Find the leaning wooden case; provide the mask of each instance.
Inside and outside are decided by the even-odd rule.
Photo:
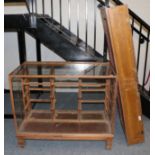
[[[16,69],[11,73],[9,75],[12,109],[14,117],[14,122],[16,130],[16,134],[19,146],[23,147],[24,145],[25,139],[37,139],[60,140],[105,140],[107,149],[112,149],[112,142],[114,135],[115,110],[117,89],[117,82],[115,74],[109,63],[87,62],[80,62],[76,63],[72,62],[25,62]],[[57,88],[76,88],[78,97],[77,102],[77,109],[71,110],[57,109],[57,98],[55,94]],[[83,110],[83,105],[87,103],[94,104],[103,104],[103,108],[99,110],[91,109]],[[101,93],[104,97],[100,99],[85,99],[83,95],[88,93]],[[34,105],[37,104],[44,104],[49,103],[51,108],[47,110],[40,109],[36,109]],[[49,98],[41,99],[41,94],[45,93],[49,94]]]

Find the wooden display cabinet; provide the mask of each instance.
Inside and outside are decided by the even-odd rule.
[[[9,75],[12,109],[14,117],[14,122],[16,130],[16,134],[19,146],[23,147],[24,145],[25,139],[36,139],[59,140],[105,140],[107,149],[112,149],[112,142],[114,135],[115,111],[117,88],[117,82],[115,74],[109,63],[93,62],[25,62],[17,68],[11,73]],[[74,90],[77,95],[77,102],[74,103],[73,109],[58,108],[57,106],[59,98],[57,96],[58,89],[70,89],[70,91]],[[37,105],[42,105],[44,104],[49,104],[49,108],[45,109],[41,108],[37,108]],[[100,96],[93,98],[93,94],[100,94]],[[100,105],[99,109],[95,108]],[[70,103],[62,103],[66,105]]]

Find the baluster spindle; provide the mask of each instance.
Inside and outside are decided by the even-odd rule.
[[[146,42],[146,47],[145,56],[144,69],[143,76],[143,80],[142,89],[144,89],[145,82],[146,74],[147,60],[148,56],[148,52],[149,40]],[[150,34],[150,30],[147,34],[147,38],[149,39]]]
[[[133,34],[134,28],[134,18],[132,18],[132,22],[131,26],[132,30],[132,34]]]
[[[94,50],[96,50],[96,10],[97,12],[96,0],[94,0]]]
[[[140,24],[139,37],[138,48],[137,61],[137,72],[139,69],[139,62],[140,54],[141,42],[141,38],[142,28],[142,24]]]
[[[78,44],[79,34],[79,1],[77,1],[77,42]]]
[[[45,2],[46,1],[42,0],[42,10],[43,16],[45,13]]]
[[[60,30],[62,27],[62,0],[59,0],[59,12],[60,24]]]
[[[103,60],[104,62],[107,61],[107,54],[108,46],[106,36],[104,32],[104,41],[103,54]]]
[[[53,20],[53,10],[54,12],[53,7],[53,0],[51,0],[51,17]]]
[[[68,0],[68,21],[69,31],[71,31],[71,0]]]
[[[86,6],[85,11],[85,21],[86,19],[85,24],[85,30],[86,28],[85,35],[85,47],[87,51],[88,41],[88,37],[87,39],[88,35],[88,0],[85,0],[85,8]]]

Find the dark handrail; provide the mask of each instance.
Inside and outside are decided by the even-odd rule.
[[[97,0],[101,5],[105,6],[105,2],[102,0]]]
[[[4,0],[4,3],[17,3],[26,2],[26,0]]]

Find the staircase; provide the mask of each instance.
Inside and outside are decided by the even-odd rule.
[[[26,61],[25,35],[24,34],[25,32],[32,36],[32,37],[36,39],[37,55],[37,61],[41,61],[41,57],[40,44],[44,44],[48,48],[67,61],[108,61],[107,53],[108,49],[107,48],[106,38],[104,36],[103,47],[103,53],[101,54],[97,51],[96,46],[97,41],[96,37],[97,25],[96,23],[97,19],[96,11],[101,7],[108,6],[110,1],[94,0],[94,7],[92,11],[94,15],[93,19],[94,27],[93,34],[94,38],[93,39],[94,41],[93,46],[88,43],[88,8],[89,10],[88,0],[85,0],[85,8],[84,12],[85,20],[85,24],[83,28],[85,29],[84,40],[79,35],[79,14],[80,10],[78,0],[76,5],[77,5],[76,9],[77,14],[75,18],[77,19],[76,24],[76,29],[77,33],[76,34],[71,31],[71,1],[73,0],[68,0],[68,17],[69,17],[68,22],[68,29],[63,24],[62,19],[63,15],[62,10],[63,5],[62,4],[62,0],[59,0],[59,21],[53,18],[55,13],[54,10],[53,0],[51,0],[51,14],[46,14],[46,9],[45,2],[46,1],[42,0],[42,10],[41,14],[38,10],[37,0],[28,0],[30,1],[21,0],[17,1],[17,0],[13,2],[27,2],[29,14],[5,15],[4,21],[5,27],[5,31],[18,32],[19,53],[20,63]],[[142,79],[139,79],[139,85],[141,96],[143,111],[143,113],[149,117],[149,84],[146,84],[146,80],[148,76],[147,70],[148,62],[149,44],[150,26],[146,23],[140,18],[131,10],[129,10],[131,17],[131,24],[133,35],[135,34],[138,35],[137,58],[137,67],[138,73],[143,75]],[[116,5],[120,5],[123,3],[118,0],[111,0]],[[142,51],[142,44],[146,43],[146,47],[145,51]],[[142,58],[144,62],[142,65],[144,69],[140,69],[140,64]],[[145,57],[141,56],[141,52],[145,52]],[[11,0],[7,0],[4,2],[12,2]]]
[[[63,58],[68,61],[102,61],[102,56],[96,51],[91,47],[78,38],[72,33],[64,27],[62,25],[60,28],[60,24],[48,16],[45,16],[37,15],[37,27],[35,28],[31,28],[30,25],[29,20],[30,16],[29,14],[26,14],[22,15],[5,15],[5,30],[15,31],[19,29],[22,29],[36,39],[40,40],[40,42],[50,49]],[[16,21],[14,22],[11,21]]]

